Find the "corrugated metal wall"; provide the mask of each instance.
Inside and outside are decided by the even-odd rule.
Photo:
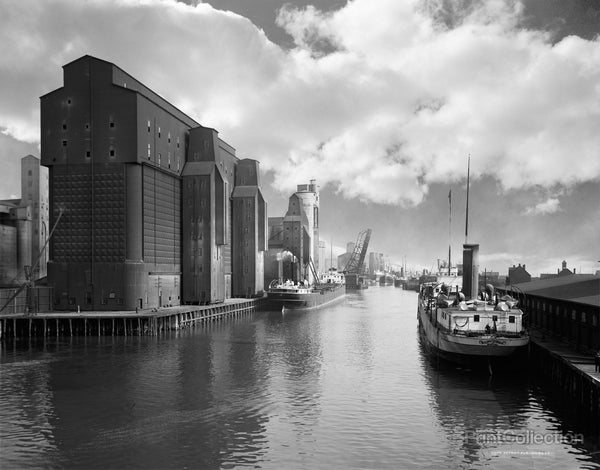
[[[144,166],[143,173],[143,209],[144,231],[144,259],[146,263],[177,265],[181,263],[180,248],[181,235],[180,194],[180,183],[178,178],[172,176],[156,170],[148,166]]]

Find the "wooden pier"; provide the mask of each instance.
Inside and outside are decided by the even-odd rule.
[[[228,299],[223,303],[205,306],[192,305],[133,311],[40,312],[31,314],[21,313],[4,314],[0,316],[0,340],[5,341],[20,338],[74,336],[111,336],[158,335],[167,331],[191,328],[195,325],[248,314],[262,309],[265,302],[263,298],[257,299]]]
[[[600,423],[600,373],[595,370],[593,354],[581,352],[554,338],[548,337],[541,331],[532,328],[531,332],[530,364],[537,372],[548,379],[563,392],[574,405],[580,408],[586,413],[598,418],[597,422]]]

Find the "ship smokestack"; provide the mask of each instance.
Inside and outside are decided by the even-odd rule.
[[[463,293],[467,299],[475,299],[478,293],[479,277],[479,259],[478,261],[479,244],[463,244]]]

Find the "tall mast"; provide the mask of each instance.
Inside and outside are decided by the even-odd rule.
[[[469,193],[470,171],[470,155],[469,153],[468,162],[468,166],[467,183],[466,204],[466,210],[465,231],[465,245],[468,241],[468,225],[469,203]]]
[[[451,273],[451,190],[450,188],[448,197],[449,201],[449,244],[448,263],[448,275],[452,274]]]
[[[332,238],[331,236],[330,247],[330,272],[333,267],[333,263],[332,248]]]

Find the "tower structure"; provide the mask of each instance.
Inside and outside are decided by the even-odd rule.
[[[30,239],[31,263],[33,264],[37,263],[36,269],[31,274],[31,279],[36,280],[46,277],[47,273],[48,250],[42,250],[49,233],[48,169],[40,165],[40,160],[32,155],[27,155],[21,159],[21,206],[30,206],[31,218],[31,235]]]
[[[233,292],[234,297],[250,297],[263,294],[264,288],[264,253],[266,249],[267,217],[267,205],[264,199],[260,188],[259,171],[259,162],[249,159],[244,159],[239,162],[236,168],[236,175],[235,186],[232,197],[233,210],[232,215],[233,224],[232,237],[232,246],[235,247],[232,265],[234,275]]]

